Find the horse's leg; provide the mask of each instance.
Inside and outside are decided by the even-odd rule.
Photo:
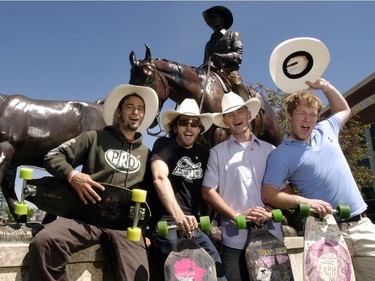
[[[223,128],[215,127],[210,133],[210,147],[212,147],[228,139],[230,135],[229,130]]]
[[[18,201],[18,199],[15,190],[15,182],[17,167],[11,167],[11,162],[12,162],[15,151],[12,145],[8,142],[2,142],[0,145],[0,180],[1,190],[9,208],[9,210],[12,215],[17,222],[26,222],[26,216],[20,216],[14,213],[15,205]]]

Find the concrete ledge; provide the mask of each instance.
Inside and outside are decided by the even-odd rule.
[[[294,279],[296,281],[303,281],[303,258],[304,242],[304,238],[302,237],[285,237],[284,241],[285,245],[288,250],[289,258],[291,263]]]
[[[100,247],[100,245],[96,245],[89,248],[73,254],[67,267],[70,275],[70,280],[89,281],[102,281],[112,280],[112,274],[108,263],[105,256]],[[29,262],[28,255],[28,243],[0,243],[0,281],[26,281],[30,280]]]

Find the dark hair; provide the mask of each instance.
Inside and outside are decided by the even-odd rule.
[[[117,108],[120,110],[121,110],[123,105],[125,101],[131,97],[137,97],[141,99],[143,102],[145,107],[145,103],[144,100],[139,94],[135,93],[130,93],[132,94],[129,94],[123,97],[120,101]]]

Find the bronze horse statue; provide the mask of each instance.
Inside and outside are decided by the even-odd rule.
[[[0,94],[0,183],[2,192],[7,202],[10,211],[17,222],[26,222],[26,216],[19,216],[14,213],[14,206],[18,199],[15,190],[15,181],[18,166],[27,165],[39,167],[43,167],[43,159],[46,153],[53,148],[74,137],[85,131],[104,128],[105,124],[102,114],[102,104],[77,101],[47,101],[31,99],[21,95],[4,95]]]
[[[146,52],[144,60],[137,60],[134,52],[132,50],[129,57],[131,67],[129,84],[152,87],[157,92],[159,99],[159,114],[165,101],[169,98],[179,104],[186,98],[192,98],[196,100],[201,109],[201,112],[221,112],[221,101],[224,94],[229,91],[227,87],[220,76],[206,68],[198,67],[191,67],[172,61],[164,59],[152,59],[150,48],[146,44]],[[281,132],[274,112],[263,96],[248,88],[249,92],[249,96],[256,96],[261,102],[261,111],[252,123],[254,133],[261,139],[271,143],[277,146],[281,140]],[[209,141],[204,143],[210,147],[228,138],[229,131],[212,126]],[[157,120],[149,127],[152,128],[157,125]]]

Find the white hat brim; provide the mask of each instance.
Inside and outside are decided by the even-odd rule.
[[[308,37],[300,37],[287,40],[279,44],[272,52],[269,63],[269,69],[272,78],[277,87],[286,93],[291,93],[310,88],[305,82],[308,81],[314,82],[322,76],[328,65],[330,60],[330,55],[328,49],[324,43],[317,39]],[[305,55],[308,59],[307,68],[297,74],[292,74],[288,72],[287,68],[289,60],[297,55]]]
[[[156,116],[158,109],[158,97],[156,93],[152,88],[148,87],[131,85],[126,84],[122,84],[117,86],[110,92],[105,100],[103,110],[103,116],[104,120],[107,125],[111,125],[115,122],[114,115],[116,110],[121,99],[128,95],[135,93],[141,97],[145,103],[145,107],[144,118],[141,124],[136,131],[141,132],[149,128]]]
[[[202,134],[206,132],[211,126],[213,122],[212,119],[212,114],[209,113],[197,114],[182,113],[175,110],[169,109],[163,113],[162,118],[162,125],[165,131],[169,132],[171,128],[170,127],[171,122],[177,117],[181,115],[196,117],[198,117],[204,127],[204,132],[203,130]]]
[[[223,113],[213,113],[213,123],[217,126],[223,128],[228,128],[228,126],[224,123],[223,119],[223,115],[234,111],[244,106],[247,107],[251,114],[251,118],[249,121],[253,120],[256,117],[259,112],[260,108],[260,101],[256,98],[250,98],[250,99],[246,101],[243,105],[239,105],[231,108],[225,111],[227,112]]]

